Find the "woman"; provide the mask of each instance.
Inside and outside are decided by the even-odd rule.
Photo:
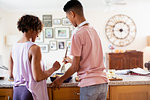
[[[14,45],[10,54],[10,77],[13,77],[14,79],[13,98],[13,100],[48,100],[48,98],[46,80],[53,72],[57,71],[60,67],[60,66],[59,62],[56,61],[53,65],[53,67],[48,70],[46,70],[45,72],[44,67],[41,63],[41,54],[40,47],[34,44],[33,42],[35,42],[36,38],[42,30],[43,27],[41,22],[38,17],[31,15],[23,15],[19,20],[17,24],[18,26],[17,25],[18,30],[22,32],[23,33],[23,37]]]

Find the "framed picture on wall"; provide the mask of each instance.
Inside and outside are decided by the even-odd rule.
[[[55,38],[60,39],[69,39],[70,37],[70,29],[67,27],[58,27],[60,28],[55,28]]]
[[[61,19],[53,19],[53,25],[61,25],[62,21],[61,23]]]
[[[66,41],[61,40],[63,41],[58,41],[58,49],[65,49],[65,43]]]
[[[55,41],[50,41],[50,50],[57,50],[57,42]]]
[[[52,38],[53,36],[53,29],[51,28],[45,28],[45,38]]]
[[[35,43],[36,41],[36,43],[40,43],[44,42],[43,30],[36,39]]]
[[[71,50],[71,40],[67,40],[66,45],[68,48],[68,50]]]
[[[44,27],[52,27],[52,15],[43,15],[42,18],[43,16],[43,21]]]
[[[70,26],[71,24],[71,23],[68,18],[62,18],[62,25],[66,26]]]
[[[48,53],[49,49],[48,48],[48,44],[36,44],[41,48],[41,52],[44,53]]]

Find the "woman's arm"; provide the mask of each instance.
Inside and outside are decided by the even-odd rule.
[[[12,52],[10,52],[9,59],[9,77],[12,78],[13,78],[13,63],[12,56]]]
[[[44,71],[42,70],[41,63],[41,54],[40,47],[36,45],[34,45],[30,48],[29,53],[30,56],[31,54],[31,65],[33,77],[35,81],[39,82],[39,81],[47,79],[49,76],[60,68],[60,66],[59,62],[56,61],[53,65],[53,67],[48,70]]]

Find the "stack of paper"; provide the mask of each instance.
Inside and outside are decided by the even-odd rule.
[[[149,75],[150,73],[150,72],[140,68],[133,68],[135,69],[130,69],[131,72],[138,74],[145,75]]]
[[[116,70],[115,73],[119,75],[125,75],[129,73],[130,71],[130,69],[126,69],[122,70]]]

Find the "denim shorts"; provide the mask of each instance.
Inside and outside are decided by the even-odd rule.
[[[93,86],[81,87],[80,90],[80,100],[106,100],[107,97],[108,83],[103,83],[105,84],[91,85]]]

